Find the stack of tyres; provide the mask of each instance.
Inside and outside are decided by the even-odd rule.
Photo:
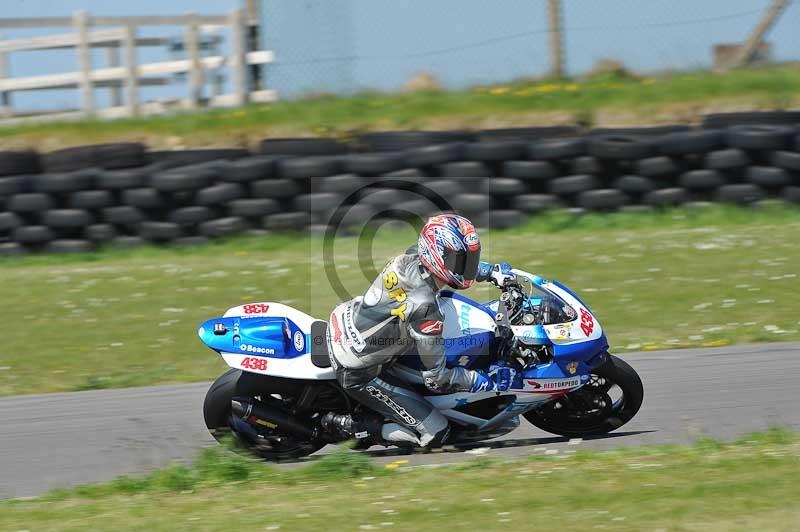
[[[96,179],[102,169],[93,167],[58,173],[45,173],[34,175],[29,182],[30,186],[24,191],[9,198],[8,208],[24,220],[24,225],[15,230],[13,237],[16,242],[31,249],[43,249],[51,252],[86,251],[92,249],[92,244],[83,237],[85,229],[95,221],[94,213],[83,205],[101,201],[101,198],[89,198],[87,192],[95,190]]]
[[[13,255],[31,251],[86,251],[103,245],[195,244],[248,231],[261,234],[274,230],[295,230],[322,233],[337,227],[356,234],[367,225],[400,220],[414,224],[435,212],[452,211],[469,216],[482,228],[505,229],[521,224],[526,218],[560,206],[576,212],[654,209],[693,203],[724,202],[748,205],[770,197],[800,204],[800,115],[791,112],[710,115],[699,130],[682,125],[585,131],[573,126],[512,128],[477,131],[392,131],[365,134],[348,143],[326,138],[264,139],[255,154],[243,149],[152,151],[135,142],[75,147],[44,154],[21,151],[0,151],[0,255]]]
[[[0,256],[18,255],[25,251],[23,245],[14,239],[14,234],[26,224],[26,218],[9,209],[9,202],[12,197],[29,191],[31,186],[31,176],[40,172],[40,159],[38,153],[27,151],[0,151]]]

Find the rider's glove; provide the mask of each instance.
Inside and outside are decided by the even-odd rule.
[[[515,276],[511,273],[512,267],[509,263],[501,263],[493,264],[486,262],[479,262],[478,273],[475,280],[479,282],[489,281],[499,288],[504,287],[507,282],[515,280]]]
[[[472,393],[483,391],[505,391],[509,389],[514,379],[516,372],[512,368],[501,366],[491,366],[488,374],[482,371],[478,371],[476,380],[471,389]]]

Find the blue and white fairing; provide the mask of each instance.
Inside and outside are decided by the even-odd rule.
[[[580,371],[572,371],[572,361],[583,362],[592,361],[594,357],[608,348],[607,341],[600,325],[591,313],[587,305],[568,289],[556,281],[550,281],[514,269],[516,274],[527,279],[537,290],[526,299],[525,306],[532,307],[540,304],[543,297],[555,298],[561,305],[570,308],[573,319],[570,321],[540,325],[516,325],[511,328],[521,343],[532,345],[547,345],[552,347],[554,357],[562,366],[563,373],[547,370],[553,376],[573,375]],[[495,316],[499,305],[497,300],[481,304],[454,292],[444,291],[439,295],[439,306],[444,318],[443,336],[449,366],[474,367],[480,356],[487,356],[496,330]],[[584,372],[588,372],[593,366],[586,366]]]
[[[545,340],[542,335],[544,331],[547,341],[552,347],[554,359],[552,364],[536,367],[538,376],[557,376],[589,374],[593,368],[602,363],[602,356],[609,346],[602,327],[589,308],[576,294],[557,281],[549,280],[518,270],[512,270],[515,274],[528,280],[535,291],[543,292],[543,296],[553,296],[573,311],[574,319],[566,322],[532,326],[521,325],[512,327],[516,336],[524,343],[535,345]],[[534,302],[538,298],[534,294],[529,297],[529,302]]]
[[[551,362],[528,368],[518,375],[511,389],[503,394],[516,396],[507,413],[526,411],[533,404],[548,401],[557,396],[576,390],[588,382],[591,369],[603,362],[608,343],[600,325],[585,303],[572,292],[556,281],[549,281],[520,270],[512,270],[516,275],[529,281],[532,290],[525,304],[532,307],[538,305],[545,296],[552,298],[571,311],[572,321],[539,325],[516,325],[511,328],[522,343],[533,346],[550,346],[554,357]],[[494,319],[499,303],[495,301],[482,305],[458,294],[442,293],[440,307],[444,316],[446,348],[449,364],[475,368],[481,355],[489,355],[490,342],[486,341],[485,334],[496,329]],[[496,395],[493,391],[475,394],[462,392],[454,394],[431,396],[429,400],[449,417],[471,423],[478,421],[452,409]],[[480,345],[481,349],[466,357],[460,353],[458,345]],[[450,348],[449,343],[457,344]]]
[[[448,291],[442,291],[438,298],[438,305],[444,318],[442,336],[444,343],[448,366],[474,367],[481,358],[489,355],[492,342],[495,336],[496,326],[494,312],[490,309],[454,292]]]
[[[311,325],[318,320],[298,310],[282,304],[269,302],[243,305],[229,309],[223,317],[206,320],[198,330],[199,337],[205,344],[219,353],[230,367],[261,374],[298,379],[335,379],[333,372],[330,368],[318,368],[311,361],[312,342],[324,341],[324,338],[312,338]]]

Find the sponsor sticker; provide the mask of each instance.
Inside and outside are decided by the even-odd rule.
[[[555,330],[555,334],[554,339],[560,340],[564,340],[569,339],[570,335],[570,333],[568,329],[564,328],[560,328]]]
[[[384,289],[389,290],[388,296],[399,304],[399,306],[390,310],[390,315],[398,317],[401,321],[405,321],[406,317],[406,312],[408,308],[407,298],[407,294],[402,287],[393,288],[399,283],[399,279],[396,273],[392,271],[386,271],[384,274]]]
[[[241,338],[239,334],[240,329],[239,328],[240,326],[239,321],[235,321],[233,327],[233,331],[232,342],[234,346],[241,340]]]
[[[441,334],[443,327],[442,321],[434,320],[430,320],[422,323],[419,329],[421,333],[429,335],[436,335]]]
[[[305,343],[305,337],[302,332],[298,330],[294,334],[293,341],[295,349],[300,352],[304,351]]]
[[[581,380],[578,376],[573,378],[565,379],[550,379],[526,380],[526,383],[535,390],[533,393],[542,393],[566,391],[581,385]]]
[[[459,315],[459,325],[461,330],[463,334],[470,334],[470,305],[461,305]]]
[[[395,402],[386,394],[372,385],[368,385],[365,390],[372,396],[381,401],[395,412],[406,424],[413,426],[418,424],[417,420],[409,413],[408,413],[406,409]]]
[[[333,338],[334,343],[344,347],[342,343],[342,332],[339,326],[338,320],[335,314],[331,314],[331,325],[334,333]]]
[[[343,315],[345,333],[351,345],[355,351],[360,352],[366,347],[366,343],[361,336],[354,322],[354,305],[352,301],[346,305]]]
[[[239,349],[244,352],[260,354],[275,355],[275,350],[271,348],[267,348],[251,345],[253,344],[240,344]]]
[[[574,375],[577,371],[577,370],[579,363],[576,361],[571,361],[571,362],[567,364],[566,368],[569,373],[569,374]]]

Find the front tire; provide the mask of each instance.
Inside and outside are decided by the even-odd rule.
[[[602,435],[617,429],[632,419],[640,409],[644,395],[642,381],[634,369],[623,360],[609,354],[607,361],[593,370],[590,381],[581,388],[523,415],[530,423],[544,431],[567,437],[578,437]]]
[[[234,369],[230,369],[215,380],[207,392],[203,407],[204,420],[209,431],[214,438],[221,443],[232,435],[238,443],[237,447],[266,460],[273,461],[292,460],[312,454],[325,445],[315,441],[302,441],[293,437],[274,434],[264,434],[257,431],[244,421],[232,415],[231,400],[237,396],[253,396],[255,387],[253,381],[257,376]],[[269,378],[260,381],[258,387],[267,390],[260,392],[266,399],[270,399]],[[275,389],[274,394],[280,393]]]

